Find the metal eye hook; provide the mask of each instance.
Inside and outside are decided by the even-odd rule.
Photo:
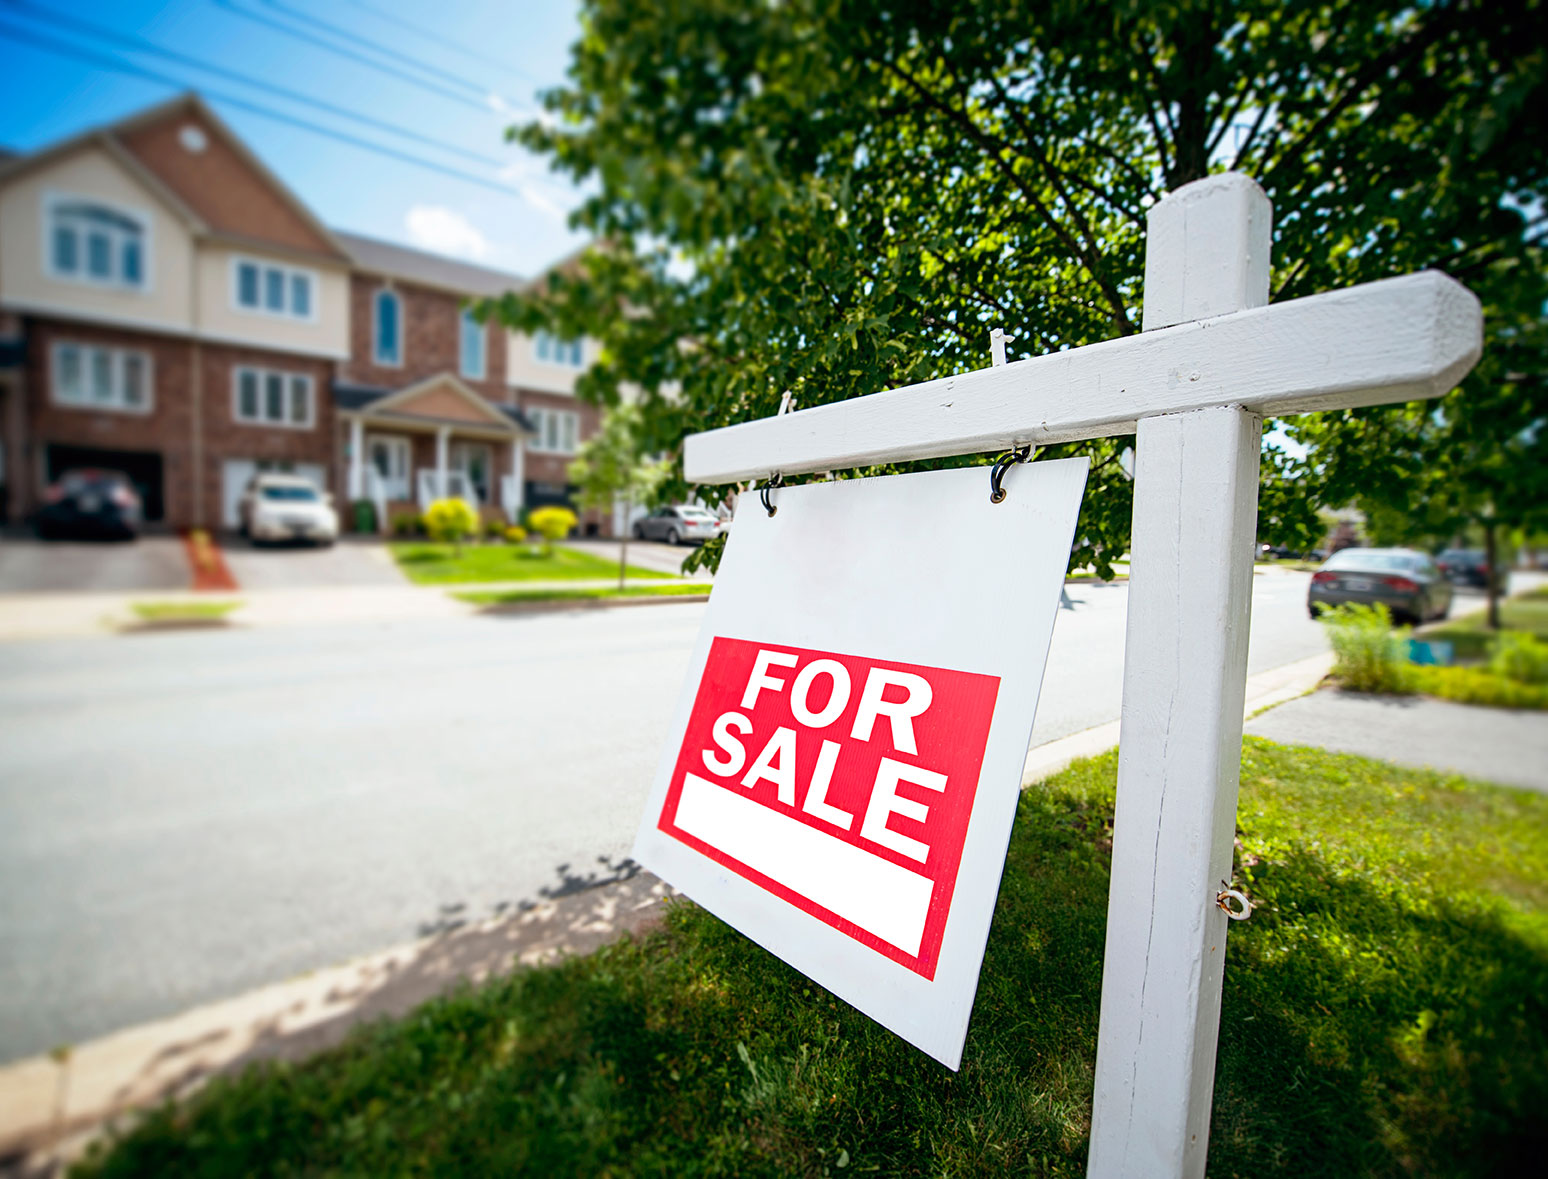
[[[1003,502],[1007,494],[1002,485],[1003,478],[1009,466],[1030,461],[1036,449],[1029,444],[1023,448],[1014,448],[1001,457],[994,465],[991,471],[991,503],[996,504]]]
[[[760,490],[760,500],[769,517],[773,517],[777,511],[777,506],[771,503],[770,492],[785,485],[781,474],[774,473]]]

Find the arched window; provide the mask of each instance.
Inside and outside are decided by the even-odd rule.
[[[403,363],[402,327],[401,318],[401,299],[394,291],[383,289],[376,293],[374,303],[374,359],[377,364],[397,367]]]
[[[54,201],[49,208],[49,270],[55,276],[119,288],[142,289],[147,285],[145,231],[144,220],[112,207],[84,199],[66,198]]]

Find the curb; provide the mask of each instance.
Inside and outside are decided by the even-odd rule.
[[[1298,697],[1315,688],[1331,670],[1334,658],[1331,653],[1325,653],[1250,677],[1247,682],[1244,705],[1244,719]],[[1063,770],[1076,759],[1102,754],[1115,747],[1119,740],[1121,721],[1116,720],[1033,747],[1023,767],[1022,788],[1033,785]]]
[[[679,603],[700,603],[709,601],[710,594],[670,594],[615,598],[575,598],[540,600],[531,602],[511,601],[474,606],[475,613],[486,616],[513,615],[571,610],[597,610],[618,607],[649,606]]]
[[[39,1176],[59,1173],[105,1132],[128,1128],[134,1112],[189,1095],[213,1077],[237,1072],[258,1061],[298,1061],[338,1044],[360,1023],[402,1015],[457,986],[586,953],[627,934],[639,935],[655,925],[674,889],[628,860],[609,879],[593,887],[555,894],[480,923],[459,926],[419,940],[74,1046],[0,1066],[0,1176]]]

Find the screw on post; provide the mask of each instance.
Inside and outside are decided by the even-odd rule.
[[[1216,897],[1216,905],[1233,921],[1247,920],[1251,915],[1253,910],[1253,903],[1241,890],[1230,887],[1227,881],[1221,880],[1221,890]]]
[[[992,366],[997,367],[1006,365],[1006,344],[1014,342],[1015,338],[1006,335],[1001,328],[996,327],[990,331]]]

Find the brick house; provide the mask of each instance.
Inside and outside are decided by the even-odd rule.
[[[173,527],[234,527],[240,491],[258,469],[283,469],[306,475],[341,502],[373,500],[380,525],[445,493],[466,495],[490,515],[569,498],[564,469],[577,443],[596,429],[596,412],[574,400],[574,378],[594,357],[594,345],[522,337],[472,321],[464,302],[521,286],[516,276],[328,229],[192,94],[32,154],[0,161],[0,520],[24,521],[50,482],[72,466],[121,469],[140,487],[148,519]],[[608,533],[611,520],[591,515],[587,530]]]

